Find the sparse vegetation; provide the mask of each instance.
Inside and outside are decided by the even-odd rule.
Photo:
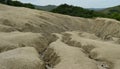
[[[15,1],[9,0],[5,1],[7,0],[0,0],[0,3],[9,5],[14,6],[21,7],[25,7],[33,9],[35,9],[34,5],[33,5],[29,3],[23,3],[19,1]]]

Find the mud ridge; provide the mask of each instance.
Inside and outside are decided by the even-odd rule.
[[[47,69],[51,69],[60,62],[60,57],[55,53],[57,52],[53,51],[55,50],[49,47],[51,43],[52,43],[58,39],[56,36],[57,35],[51,34],[49,34],[49,38],[48,39],[48,34],[45,34],[44,37],[46,36],[49,41],[48,44],[47,49],[46,47],[42,53],[40,53],[40,55],[45,64],[46,68]]]
[[[112,69],[113,65],[112,63],[105,60],[104,61],[100,60],[98,60],[91,57],[93,57],[97,56],[96,52],[94,55],[91,55],[90,51],[91,53],[91,49],[92,50],[96,47],[93,45],[86,45],[82,46],[81,43],[73,40],[70,39],[72,39],[71,36],[72,34],[67,33],[63,33],[62,39],[62,43],[63,41],[64,43],[69,45],[70,46],[81,48],[83,53],[84,53],[89,57],[87,58],[91,59],[95,61],[98,68],[99,69]],[[80,33],[80,35],[81,35],[81,34]]]

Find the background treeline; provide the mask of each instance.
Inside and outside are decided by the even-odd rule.
[[[101,12],[105,13],[111,16],[110,17],[110,18],[114,18],[115,19],[120,20],[120,5],[112,7],[102,10]]]
[[[25,7],[33,9],[35,9],[34,5],[33,5],[29,3],[23,3],[19,1],[6,0],[0,0],[0,4],[1,3],[13,6],[21,7]]]
[[[106,15],[104,13],[94,12],[96,11],[86,9],[79,7],[65,4],[63,4],[59,6],[51,11],[51,12],[64,14],[68,15],[81,17],[90,18],[96,17],[101,16],[99,17],[104,17]]]
[[[82,17],[89,18],[99,17],[112,18],[119,20],[120,20],[120,12],[109,12],[109,13],[102,11],[97,11],[86,9],[79,7],[65,4],[63,4],[59,6],[51,11],[51,12],[63,14],[74,16]],[[120,8],[119,9],[120,11]]]

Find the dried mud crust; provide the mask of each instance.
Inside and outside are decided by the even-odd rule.
[[[91,55],[91,51],[95,48],[97,48],[93,45],[84,45],[84,46],[79,42],[72,40],[71,36],[73,35],[69,33],[63,33],[62,36],[62,42],[64,42],[64,43],[69,45],[70,46],[81,48],[83,53],[87,55],[89,59],[90,59],[94,60],[98,68],[99,69],[112,69],[113,68],[113,64],[112,63],[105,60],[101,60],[103,61],[99,60],[92,58],[97,56],[96,52],[95,55],[93,52]],[[81,36],[81,32],[79,35]],[[96,36],[95,38],[97,38]],[[82,35],[82,37],[83,37],[83,36]],[[92,54],[93,54],[93,55],[92,56]]]

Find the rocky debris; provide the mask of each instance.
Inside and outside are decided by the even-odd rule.
[[[111,69],[108,64],[109,63],[102,61],[104,62],[100,61],[97,61],[97,63],[98,69]]]
[[[97,48],[92,50],[90,54],[93,59],[102,61],[106,61],[109,66],[109,68],[107,69],[119,69],[119,62],[120,64],[119,57],[120,57],[119,54],[120,52],[119,51],[120,47],[118,46],[119,47],[115,46],[113,47],[109,47],[109,49],[105,47],[101,48]]]

